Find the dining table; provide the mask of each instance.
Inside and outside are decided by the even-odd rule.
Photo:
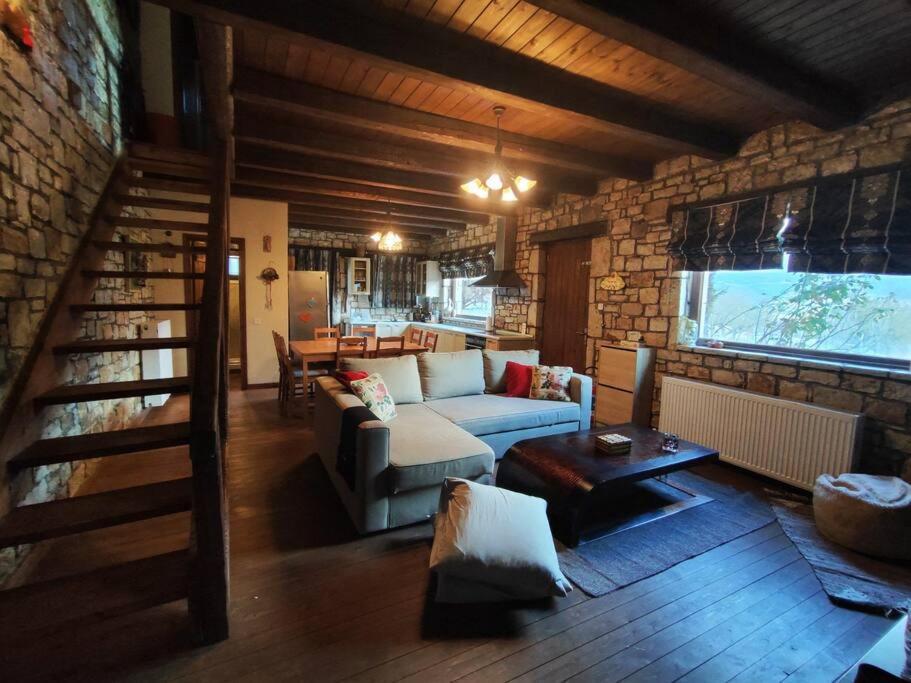
[[[293,355],[300,360],[303,376],[307,377],[309,363],[324,362],[337,362],[337,343],[335,338],[320,338],[322,339],[291,341],[289,345]],[[429,350],[422,345],[406,340],[401,354],[419,354]],[[366,351],[367,357],[375,357],[377,350],[377,337],[367,337],[367,346]]]

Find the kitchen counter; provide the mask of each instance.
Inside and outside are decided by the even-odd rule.
[[[496,330],[492,332],[470,327],[459,326],[446,323],[414,322],[412,324],[431,329],[475,336],[497,341],[506,339],[513,340],[533,340],[531,335],[502,330]]]

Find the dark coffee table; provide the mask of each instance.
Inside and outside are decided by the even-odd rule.
[[[548,501],[548,513],[554,533],[566,546],[575,547],[580,541],[617,531],[617,525],[603,524],[605,512],[623,500],[625,493],[638,482],[718,459],[719,455],[715,450],[680,439],[678,453],[666,453],[661,450],[662,434],[630,423],[609,428],[583,431],[525,440],[517,443],[506,453],[497,470],[496,486],[540,497]],[[712,500],[705,496],[694,494],[679,486],[673,488],[687,494],[669,505],[639,516],[637,523],[651,521]],[[631,452],[621,455],[606,455],[596,448],[594,437],[606,433],[619,433],[633,439]]]

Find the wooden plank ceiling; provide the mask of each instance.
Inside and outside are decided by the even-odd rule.
[[[289,200],[292,223],[364,231],[390,221],[423,236],[463,227],[491,213],[510,213],[518,209],[465,196],[458,184],[489,167],[495,135],[494,105],[508,107],[502,119],[504,153],[512,169],[540,181],[523,203],[546,206],[556,193],[593,194],[598,180],[609,177],[647,178],[654,162],[688,152],[718,158],[730,155],[749,134],[795,117],[829,129],[857,120],[865,108],[911,76],[911,8],[905,0],[693,0],[687,3],[637,0],[339,0],[293,4],[272,0],[157,0],[170,8],[234,26],[235,82],[236,194]]]

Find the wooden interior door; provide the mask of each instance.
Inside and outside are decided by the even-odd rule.
[[[585,370],[591,242],[591,238],[557,241],[545,246],[546,263],[545,290],[541,350],[541,363],[549,365],[572,366],[577,373]]]

